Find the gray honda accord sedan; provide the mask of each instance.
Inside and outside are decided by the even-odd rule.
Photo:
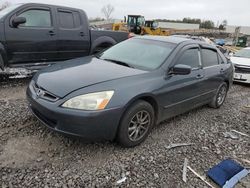
[[[79,136],[89,140],[117,140],[122,146],[129,147],[136,146],[146,139],[153,126],[164,120],[208,103],[209,107],[218,108],[222,105],[232,83],[233,73],[233,66],[221,53],[216,47],[199,41],[176,37],[145,36],[143,37],[135,37],[120,43],[97,55],[65,61],[39,71],[32,79],[27,90],[27,95],[30,109],[37,118],[52,130],[70,135]]]

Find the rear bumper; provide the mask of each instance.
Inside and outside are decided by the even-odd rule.
[[[95,141],[104,140],[114,140],[122,113],[122,108],[117,108],[100,111],[84,111],[61,108],[58,104],[52,103],[43,99],[39,99],[32,91],[29,86],[27,90],[27,99],[29,103],[29,107],[33,114],[43,123],[49,128],[54,131],[69,135],[81,137],[87,140]]]

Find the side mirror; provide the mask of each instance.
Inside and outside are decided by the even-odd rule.
[[[12,21],[12,25],[16,28],[17,27],[21,24],[22,24],[26,23],[26,18],[24,17],[15,17]]]
[[[170,69],[169,74],[182,75],[186,75],[190,74],[192,69],[191,66],[180,64],[175,65],[173,68]]]

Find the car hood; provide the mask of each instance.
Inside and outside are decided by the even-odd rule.
[[[140,70],[127,67],[106,61],[98,59],[94,57],[86,57],[84,58],[80,58],[59,63],[55,64],[50,67],[38,72],[34,77],[34,80],[37,86],[61,98],[76,90],[89,86],[108,81],[120,78],[146,73],[147,71]]]
[[[230,59],[232,62],[234,64],[246,66],[250,66],[250,58],[235,57],[231,57]]]

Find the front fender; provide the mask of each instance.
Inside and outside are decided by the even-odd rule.
[[[101,37],[100,37],[93,41],[91,49],[91,54],[93,53],[96,48],[102,44],[107,43],[112,44],[110,45],[115,45],[117,42],[112,38],[107,36],[103,36]]]
[[[150,93],[143,93],[141,94],[140,94],[136,96],[129,100],[123,109],[123,115],[127,109],[134,103],[139,100],[145,100],[145,101],[150,103],[153,107],[155,111],[156,118],[157,124],[160,116],[161,116],[162,110],[156,96]]]
[[[155,101],[155,102],[157,105],[158,107],[158,101],[156,100],[156,96],[152,95],[154,94],[148,93],[143,93],[141,94],[140,94],[134,97],[128,101],[125,107],[126,109],[128,107],[136,101],[142,99],[146,98],[150,98]]]

